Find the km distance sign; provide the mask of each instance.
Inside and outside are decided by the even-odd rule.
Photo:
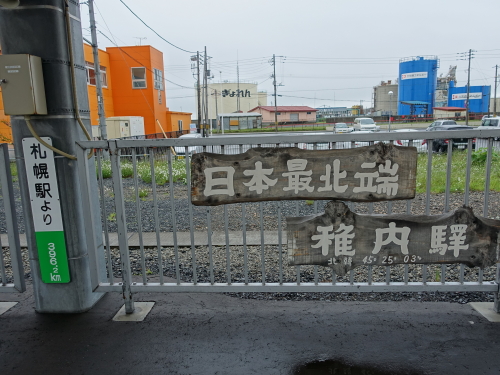
[[[70,283],[70,277],[65,238],[59,196],[59,192],[54,157],[53,151],[49,149],[34,138],[24,138],[22,141],[32,214],[42,279],[43,283]],[[48,137],[41,138],[51,146],[52,140]]]
[[[441,264],[460,263],[473,267],[477,266],[483,268],[495,264],[498,258],[500,221],[476,216],[470,207],[463,207],[442,215],[363,215],[354,213],[342,202],[332,201],[326,204],[325,213],[303,217],[287,217],[288,257],[289,265],[320,265],[333,268],[338,275],[343,275],[350,270],[363,265],[374,265],[387,266],[397,264]]]

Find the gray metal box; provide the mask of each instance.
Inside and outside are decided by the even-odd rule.
[[[15,55],[0,55],[0,77],[5,115],[47,115],[47,110],[41,58],[27,54],[17,54]]]

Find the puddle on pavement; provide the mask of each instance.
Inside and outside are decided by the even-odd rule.
[[[376,369],[353,365],[348,365],[339,361],[327,360],[329,361],[318,361],[309,363],[296,367],[292,374],[295,375],[323,375],[321,374],[330,375],[404,375],[417,375],[417,373],[409,371],[381,371]]]

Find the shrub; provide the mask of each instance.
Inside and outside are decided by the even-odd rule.
[[[475,165],[483,165],[486,163],[487,157],[487,148],[481,148],[477,150],[475,150],[472,154],[472,164]],[[492,153],[492,160],[493,162],[497,162],[500,160],[500,156],[497,152],[493,150]]]

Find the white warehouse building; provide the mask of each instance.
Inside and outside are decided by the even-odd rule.
[[[216,120],[216,113],[228,113],[241,112],[245,113],[254,108],[260,106],[267,106],[267,92],[263,91],[258,91],[257,83],[237,82],[222,81],[218,83],[208,83],[208,117],[212,120]],[[196,96],[196,106],[197,104],[197,94]],[[203,99],[201,101],[203,104]]]

